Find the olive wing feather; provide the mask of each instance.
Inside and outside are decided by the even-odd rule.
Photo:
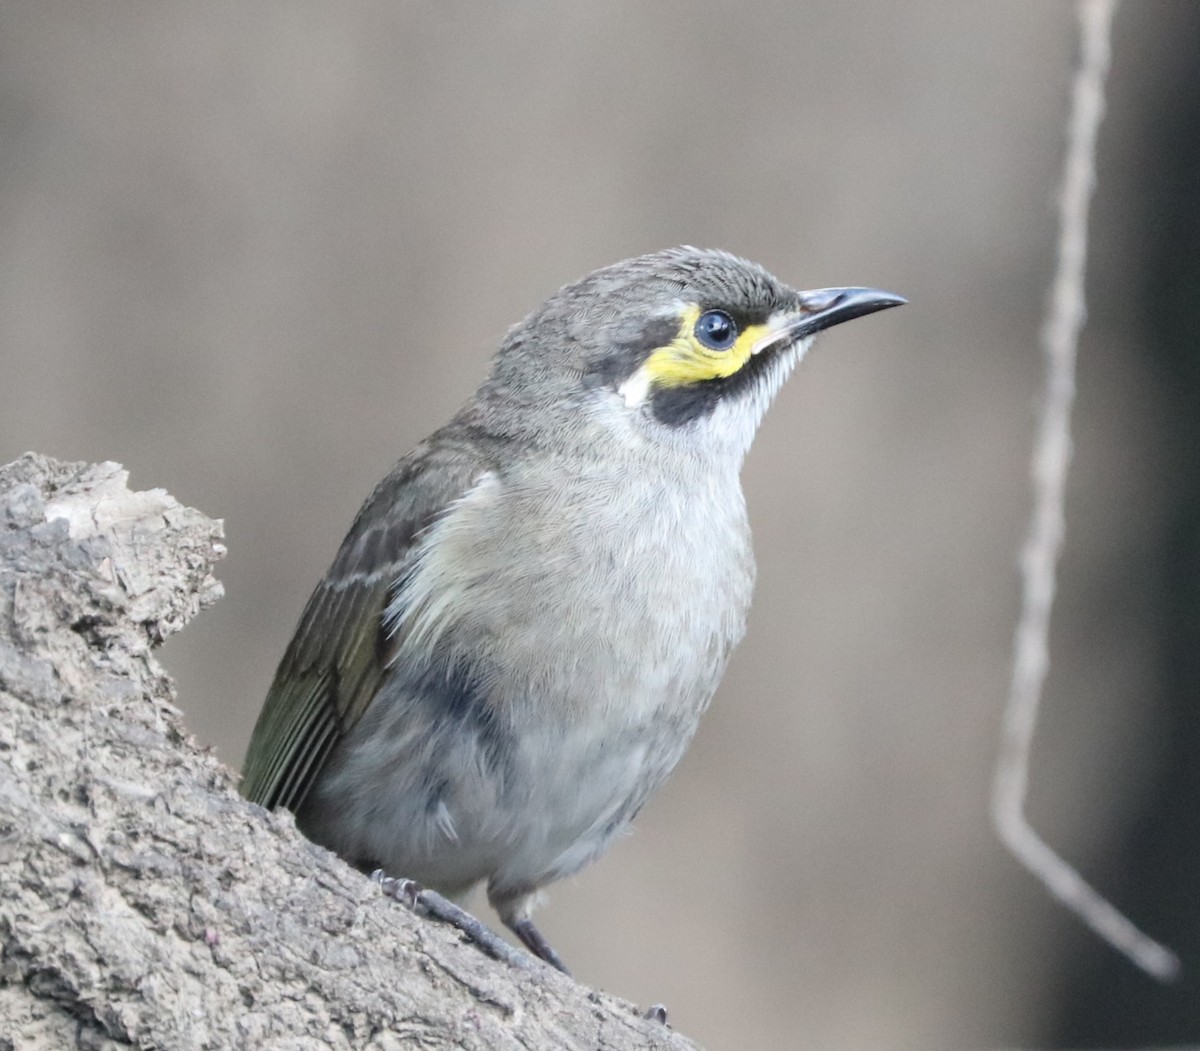
[[[270,808],[299,809],[335,747],[371,703],[386,673],[389,651],[384,615],[396,581],[403,575],[419,534],[472,486],[486,468],[464,448],[426,445],[403,459],[379,485],[361,509],[326,576],[312,593],[277,671],[252,736],[244,768],[242,791],[247,798]]]

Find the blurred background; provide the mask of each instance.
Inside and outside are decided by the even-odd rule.
[[[749,633],[687,759],[626,840],[585,873],[553,888],[542,927],[582,980],[641,1003],[666,1002],[675,1026],[711,1048],[1143,1047],[1200,1037],[1200,666],[1200,91],[1200,6],[1141,0],[1118,10],[1107,122],[1102,131],[1065,555],[1043,724],[1033,761],[1031,817],[1047,837],[1138,923],[1184,955],[1183,981],[1159,987],[1081,929],[995,843],[986,808],[1019,597],[1016,565],[1030,504],[1028,468],[1042,369],[1037,336],[1054,261],[1056,199],[1077,36],[1073,5],[1033,0],[707,3],[206,3],[57,4],[12,0],[0,6],[0,462],[32,449],[65,459],[122,461],[137,488],[160,487],[227,523],[226,598],[164,648],[194,734],[237,766],[265,690],[302,607],[364,497],[390,464],[468,398],[504,330],[563,282],[623,257],[679,243],[723,247],[759,261],[794,286],[877,285],[909,296],[912,305],[837,329],[822,339],[770,413],[744,474],[761,573]]]

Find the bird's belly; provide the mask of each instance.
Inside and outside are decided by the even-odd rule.
[[[491,874],[492,884],[500,888],[517,890],[539,886],[579,870],[602,853],[611,840],[628,826],[647,799],[666,779],[684,753],[695,729],[701,709],[690,705],[686,708],[661,706],[645,720],[546,728],[545,732],[526,734],[517,749],[507,807],[511,847]]]
[[[311,837],[343,855],[454,893],[484,879],[500,889],[531,889],[576,871],[603,852],[609,841],[623,830],[682,757],[716,680],[708,673],[702,681],[674,682],[676,692],[646,697],[644,684],[634,684],[624,709],[612,698],[585,717],[562,718],[563,709],[520,724],[474,713],[433,712],[428,703],[407,698],[375,708],[384,717],[374,728],[360,724],[338,750],[300,822]]]

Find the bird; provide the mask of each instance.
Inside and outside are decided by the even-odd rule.
[[[360,869],[427,889],[478,939],[490,932],[453,903],[482,883],[498,917],[536,958],[570,973],[531,918],[544,887],[591,864],[622,833],[679,762],[744,630],[756,573],[740,470],[765,413],[780,387],[822,329],[906,302],[901,296],[864,286],[795,291],[754,263],[720,250],[684,246],[626,259],[564,286],[506,334],[480,387],[453,418],[400,459],[362,505],[326,574],[310,597],[275,675],[249,743],[241,791],[252,802],[293,811],[300,831]]]

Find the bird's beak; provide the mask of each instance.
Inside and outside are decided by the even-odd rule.
[[[850,287],[846,288],[831,288],[801,292],[799,307],[783,325],[781,334],[788,342],[813,335],[834,325],[878,311],[907,303],[906,299],[893,293],[871,288]]]

